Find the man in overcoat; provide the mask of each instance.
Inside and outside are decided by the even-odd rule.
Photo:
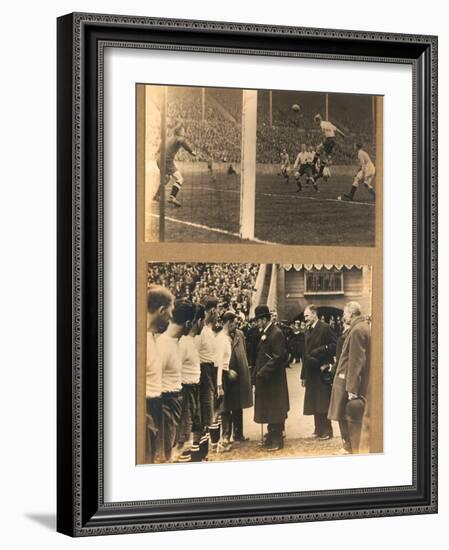
[[[345,449],[351,453],[357,453],[359,449],[363,417],[366,407],[368,392],[368,381],[370,366],[370,345],[371,341],[370,326],[361,313],[361,306],[356,302],[348,302],[344,310],[343,319],[345,324],[349,326],[346,332],[334,379],[328,415],[329,419],[338,421],[342,438],[345,443]]]
[[[256,361],[254,372],[255,393],[254,422],[267,425],[268,435],[263,446],[269,451],[279,451],[283,446],[282,429],[289,410],[289,397],[285,367],[288,353],[285,338],[281,329],[272,322],[269,308],[265,304],[255,307],[255,319],[261,331],[261,334],[257,350]]]
[[[327,374],[336,352],[336,335],[328,324],[318,319],[317,309],[316,305],[311,304],[304,310],[304,316],[307,326],[305,335],[303,364],[301,372],[301,380],[305,390],[303,415],[313,415],[315,428],[314,435],[320,440],[327,440],[333,437],[332,425],[327,416],[330,402],[331,388]]]
[[[223,388],[224,392],[222,420],[223,420],[223,437],[228,437],[228,440],[232,436],[234,441],[246,441],[243,430],[243,409],[252,407],[253,401],[252,388],[244,335],[239,329],[235,329],[230,332],[232,350],[229,365],[229,370],[223,372]]]

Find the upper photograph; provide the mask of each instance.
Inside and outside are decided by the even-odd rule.
[[[138,168],[144,176],[137,180],[145,185],[145,241],[153,242],[282,244],[286,245],[371,247],[376,245],[376,212],[381,206],[383,123],[382,96],[320,92],[189,87],[139,84],[141,101],[137,101],[138,135]]]

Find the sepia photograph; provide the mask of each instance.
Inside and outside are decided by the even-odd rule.
[[[383,124],[383,96],[315,91],[250,90],[235,88],[224,88],[150,85],[138,84],[137,89],[143,90],[144,100],[137,103],[137,120],[145,129],[138,133],[145,142],[138,144],[143,153],[139,162],[144,162],[145,209],[145,238],[146,242],[249,243],[369,247],[376,245],[376,210],[381,215]]]
[[[146,421],[143,425],[145,433],[136,434],[145,441],[145,464],[312,457],[378,453],[383,451],[382,436],[370,430],[370,422],[378,423],[382,413],[382,398],[370,387],[382,378],[382,342],[371,343],[372,328],[382,321],[372,317],[372,267],[367,265],[147,262],[146,267],[146,343],[144,384],[136,390],[145,394]]]
[[[353,31],[338,26],[339,5],[319,29],[278,24],[177,19],[158,17],[73,13],[58,18],[58,166],[58,301],[58,479],[57,530],[73,536],[106,535],[419,514],[437,512],[436,302],[437,130],[437,38],[404,29]]]

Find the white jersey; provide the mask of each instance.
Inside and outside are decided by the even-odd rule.
[[[320,123],[320,126],[323,133],[326,138],[336,137],[335,136],[335,134],[337,130],[336,126],[334,126],[331,122],[322,120]]]
[[[370,157],[367,152],[361,149],[358,152],[358,158],[360,165],[361,170],[364,176],[371,176],[375,174],[375,167],[370,158]]]
[[[155,334],[150,331],[147,334],[146,365],[146,398],[157,397],[161,395],[162,389],[162,366],[161,359],[157,344],[157,340]]]
[[[231,357],[232,351],[231,338],[223,329],[216,337],[217,352],[216,356],[218,369],[217,374],[217,381],[218,385],[222,385],[222,370],[229,370],[229,365]]]
[[[179,347],[181,355],[182,367],[182,384],[199,384],[201,371],[200,366],[200,357],[198,351],[198,337],[188,335],[186,336],[182,336],[179,343]]]
[[[216,364],[216,336],[212,329],[210,325],[204,325],[204,326],[198,338],[198,349],[201,363],[211,363]]]
[[[297,156],[295,161],[294,168],[295,168],[300,165],[307,164],[309,161],[309,153],[307,152],[300,151]]]
[[[181,380],[182,364],[179,343],[179,339],[171,336],[170,336],[167,331],[158,338],[157,343],[158,350],[161,358],[162,368],[162,392],[173,392],[181,390]]]
[[[316,153],[315,151],[309,151],[306,153],[307,157],[306,163],[309,164],[313,164],[315,159]]]

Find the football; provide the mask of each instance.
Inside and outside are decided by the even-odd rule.
[[[300,106],[297,104],[293,104],[292,107],[291,107],[293,111],[298,112],[301,110]]]

